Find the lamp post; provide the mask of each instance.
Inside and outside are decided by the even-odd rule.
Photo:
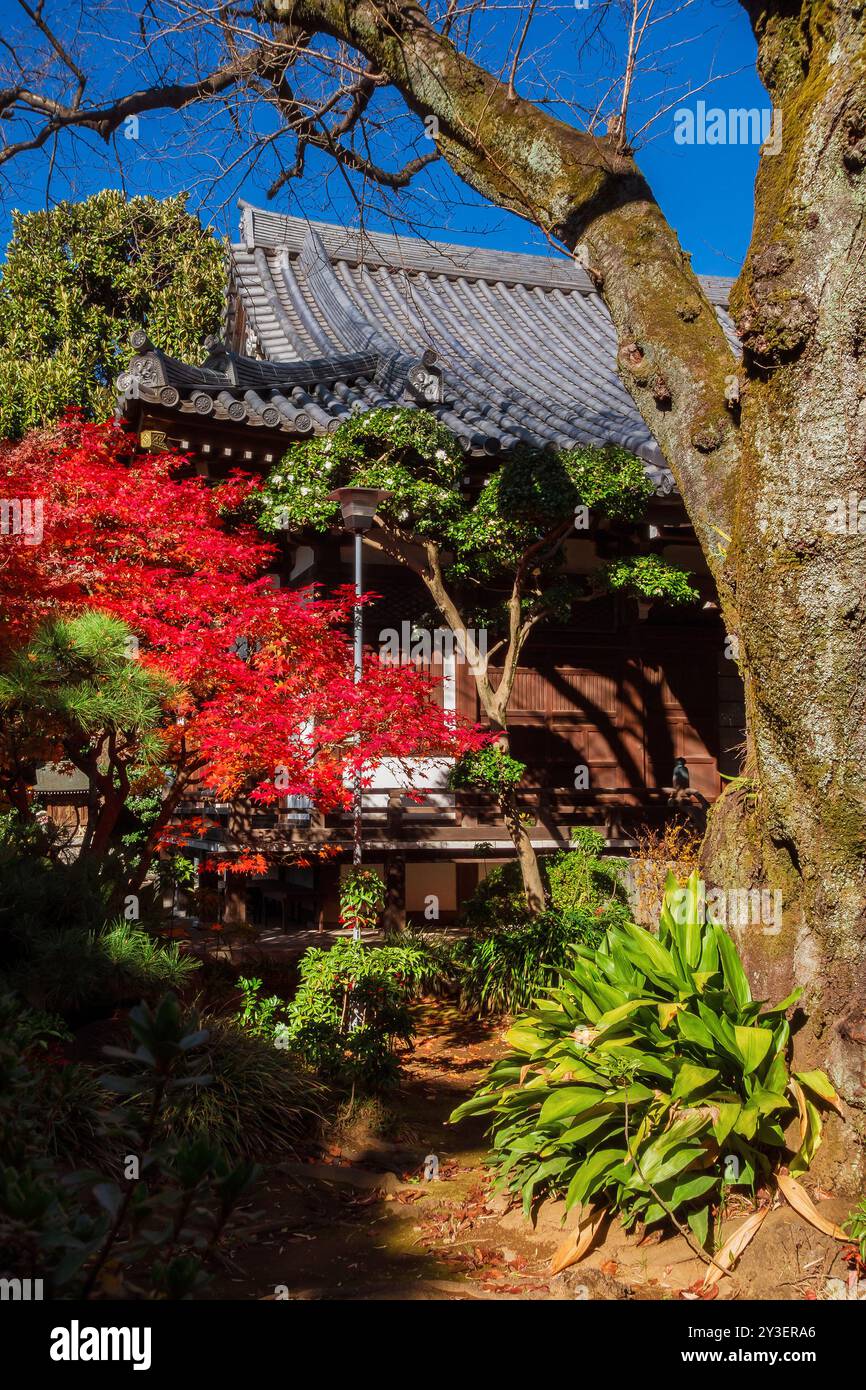
[[[361,682],[363,661],[362,588],[362,551],[363,537],[372,527],[376,511],[380,502],[391,495],[388,491],[374,488],[347,486],[336,489],[327,496],[340,504],[343,528],[354,536],[354,579],[355,589],[354,622],[354,683]],[[360,867],[362,860],[362,795],[360,766],[355,773],[353,796],[353,867]],[[360,939],[360,931],[357,924],[353,930],[353,939]]]

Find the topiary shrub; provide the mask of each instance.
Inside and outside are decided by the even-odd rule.
[[[546,999],[517,1021],[508,1034],[509,1051],[492,1069],[482,1090],[451,1117],[483,1113],[492,1115],[493,1159],[498,1184],[520,1196],[526,1213],[543,1193],[565,1194],[567,1209],[585,1203],[620,1213],[625,1226],[657,1224],[672,1216],[687,1223],[702,1244],[707,1244],[710,1215],[731,1186],[753,1192],[785,1160],[793,1173],[806,1169],[821,1141],[820,1105],[837,1103],[833,1089],[823,1072],[790,1073],[787,1058],[791,1027],[784,1017],[800,990],[770,1009],[753,999],[735,945],[722,927],[703,919],[699,880],[695,872],[684,891],[670,878],[657,935],[630,923],[612,925],[597,950],[577,945]],[[786,1149],[785,1126],[799,1114],[802,1140],[793,1157]]]

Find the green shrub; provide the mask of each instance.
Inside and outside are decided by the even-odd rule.
[[[565,964],[571,947],[580,944],[590,948],[598,947],[610,925],[627,920],[628,911],[619,862],[603,856],[604,838],[598,832],[582,827],[572,832],[572,848],[541,858],[540,865],[548,896],[548,910],[533,917],[526,908],[519,865],[516,860],[496,868],[483,880],[464,910],[461,921],[470,927],[470,936],[456,943],[450,954],[462,1007],[482,1012],[510,1012],[527,1007],[551,979],[551,969]]]
[[[497,1183],[521,1195],[525,1212],[544,1193],[565,1193],[567,1206],[595,1202],[621,1214],[625,1225],[658,1223],[673,1211],[706,1243],[709,1213],[731,1184],[752,1191],[786,1156],[784,1127],[800,1110],[806,1133],[790,1165],[792,1173],[806,1169],[821,1140],[820,1104],[836,1098],[823,1072],[790,1074],[786,1059],[791,1029],[784,1016],[800,991],[770,1009],[753,1000],[736,948],[722,927],[701,920],[699,880],[693,873],[684,891],[670,878],[657,936],[632,924],[612,925],[598,950],[577,946],[546,1001],[518,1020],[508,1034],[510,1052],[494,1065],[482,1090],[454,1113],[453,1120],[471,1113],[491,1113]]]
[[[438,932],[431,933],[409,920],[404,928],[388,938],[388,947],[401,949],[400,966],[401,972],[410,994],[415,998],[425,995],[451,995],[456,992],[458,979],[455,961],[455,949],[460,943],[452,937]]]
[[[843,1228],[850,1236],[857,1253],[857,1258],[861,1268],[866,1269],[866,1197],[862,1197],[855,1208],[850,1213]]]
[[[300,985],[288,1009],[286,1025],[277,1032],[276,1044],[293,1053],[322,1076],[339,1084],[375,1090],[396,1082],[400,1069],[394,1050],[397,1043],[409,1044],[415,1032],[407,1004],[429,964],[425,959],[423,948],[416,945],[369,947],[343,939],[329,949],[308,949],[300,963]]]
[[[263,982],[261,978],[239,976],[237,983],[241,996],[241,1006],[235,1017],[236,1024],[248,1033],[272,1039],[275,1029],[285,1014],[285,1002],[278,994],[262,997]]]
[[[102,1121],[109,1099],[93,1071],[83,1064],[68,1062],[64,1047],[73,1039],[60,1018],[35,1010],[30,1010],[12,994],[0,996],[0,1035],[9,1051],[22,1063],[29,1078],[27,1099],[34,1117],[38,1117],[39,1137],[43,1153],[71,1164],[88,1164],[99,1161],[103,1151]],[[6,1109],[0,1104],[0,1116],[8,1127],[0,1137],[0,1151],[8,1156],[17,1147],[13,1135],[20,1132],[20,1118],[13,1107]]]
[[[571,848],[541,857],[539,863],[548,898],[548,910],[565,917],[572,913],[591,913],[606,920],[601,925],[602,931],[607,920],[627,917],[627,897],[621,877],[622,866],[620,862],[604,855],[605,837],[590,828],[574,828]],[[475,932],[495,931],[532,921],[525,903],[520,867],[516,859],[495,868],[482,880],[462,911],[461,922]]]
[[[173,1138],[195,1139],[204,1135],[232,1160],[296,1152],[300,1142],[318,1128],[327,1091],[274,1045],[273,1039],[244,1030],[235,1020],[204,1016],[202,1021],[208,1035],[201,1048],[204,1065],[212,1080],[206,1088],[177,1092],[166,1105],[164,1123]]]
[[[70,864],[40,854],[37,830],[13,813],[0,814],[0,969],[4,985],[22,996],[33,1007],[58,1011],[65,1016],[143,998],[154,999],[167,990],[181,990],[200,963],[194,957],[183,953],[176,943],[164,945],[139,922],[111,916],[117,864],[100,864],[85,855]]]
[[[481,789],[501,798],[514,792],[521,782],[526,771],[526,765],[513,758],[497,744],[493,744],[463,755],[456,763],[450,774],[449,785],[453,790],[470,789]]]
[[[54,862],[39,850],[36,829],[14,813],[0,814],[0,959],[5,968],[10,968],[25,955],[36,934],[53,928],[61,922],[66,930],[87,930],[106,920],[112,887],[111,881],[101,873],[100,866],[86,856],[71,863]],[[48,833],[55,833],[49,823]]]
[[[604,936],[594,913],[583,910],[563,916],[551,911],[529,919],[524,924],[465,938],[454,944],[451,959],[462,1008],[482,1013],[505,1013],[528,1007],[536,995],[551,981],[553,969],[566,963],[572,946],[581,943],[595,949]]]
[[[79,1094],[78,1125],[91,1124],[107,1154],[136,1156],[137,1170],[118,1174],[114,1163],[78,1169],[64,1145],[58,1144],[55,1116],[53,1152],[46,1149],[46,1085],[51,1086],[51,1059],[44,1054],[45,1028],[8,999],[0,1003],[5,1029],[0,1032],[0,1276],[43,1278],[49,1297],[184,1297],[200,1289],[208,1278],[202,1262],[221,1238],[227,1221],[258,1176],[249,1162],[232,1166],[211,1140],[200,1137],[187,1141],[162,1133],[165,1108],[172,1098],[209,1085],[199,1051],[207,1038],[194,1015],[185,1017],[175,997],[167,994],[153,1011],[144,1003],[129,1013],[134,1049],[105,1049],[119,1059],[122,1075],[103,1077],[97,1085],[103,1107],[113,1092],[126,1098],[122,1111],[94,1108],[94,1097]]]
[[[591,910],[597,915],[616,916],[619,908],[621,917],[627,916],[627,897],[622,878],[623,862],[604,854],[605,838],[601,833],[588,827],[576,827],[571,830],[571,848],[542,858],[541,862],[552,908],[564,914],[580,910]]]
[[[180,990],[200,964],[195,958],[182,953],[176,943],[163,945],[141,927],[120,919],[103,931],[66,928],[36,931],[30,941],[28,955],[11,974],[11,980],[30,1003],[67,1014],[88,1007],[97,1007],[133,998],[153,998],[168,989]]]
[[[348,929],[371,930],[375,928],[385,900],[384,882],[376,871],[353,866],[340,885],[340,921]]]
[[[96,420],[109,417],[117,398],[113,380],[131,358],[130,331],[145,325],[158,348],[185,361],[201,361],[203,337],[219,331],[225,274],[220,243],[186,208],[186,194],[161,200],[146,195],[128,199],[119,191],[105,189],[80,202],[59,202],[50,209],[13,214],[13,233],[0,274],[0,436],[14,437],[57,418],[68,405],[77,405]]]

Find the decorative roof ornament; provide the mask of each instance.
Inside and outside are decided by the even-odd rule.
[[[444,380],[442,370],[435,365],[437,355],[434,349],[428,349],[422,355],[421,361],[409,367],[406,378],[408,390],[420,405],[441,404],[444,400]]]

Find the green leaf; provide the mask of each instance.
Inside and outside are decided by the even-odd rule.
[[[698,965],[701,953],[702,923],[701,925],[702,905],[701,882],[695,870],[688,879],[685,890],[681,890],[684,895],[675,914],[673,932],[684,964],[690,971]]]
[[[760,1016],[764,1018],[785,1013],[790,1007],[798,1001],[803,992],[803,987],[796,987],[784,1000],[769,1009],[763,1010]]]
[[[665,1131],[650,1143],[639,1157],[643,1177],[650,1182],[658,1175],[660,1167],[670,1154],[696,1135],[702,1130],[709,1128],[710,1122],[709,1115],[698,1114],[679,1121]]]
[[[708,1237],[709,1207],[705,1205],[688,1213],[686,1218],[691,1231],[702,1248],[706,1248]]]
[[[718,972],[720,963],[719,952],[714,929],[711,924],[707,922],[703,933],[701,953],[699,963],[699,972],[708,978]]]
[[[653,1007],[658,1003],[657,999],[644,997],[625,1002],[601,1015],[596,1022],[595,1026],[600,1032],[614,1026],[640,1009],[649,1006]]]
[[[752,997],[747,977],[741,963],[735,943],[721,926],[715,926],[714,931],[721,959],[724,977],[728,988],[741,1008],[751,1002]]]
[[[791,1102],[785,1095],[774,1092],[764,1088],[757,1088],[749,1100],[747,1108],[754,1108],[762,1115],[771,1114],[779,1110],[787,1110],[791,1108]]]
[[[561,1120],[579,1116],[604,1099],[605,1093],[602,1089],[580,1086],[567,1086],[556,1089],[543,1103],[538,1121],[540,1125],[546,1125]]]
[[[649,932],[630,923],[625,923],[620,930],[609,932],[609,938],[620,937],[622,946],[627,956],[652,978],[659,980],[662,984],[678,986],[680,979],[674,960],[669,951]]]
[[[651,1169],[641,1160],[642,1178],[656,1186],[704,1157],[706,1153],[701,1146],[692,1144],[673,1149],[662,1158],[653,1162]],[[642,1181],[641,1176],[636,1174],[635,1185]]]
[[[747,1027],[735,1025],[734,1032],[737,1047],[742,1057],[747,1074],[753,1072],[765,1058],[772,1042],[772,1032],[768,1029],[757,1027]]]
[[[566,1200],[566,1206],[569,1211],[575,1203],[582,1203],[603,1185],[605,1176],[622,1163],[623,1152],[622,1148],[606,1148],[595,1151],[581,1166],[570,1183]]]
[[[671,1189],[668,1184],[660,1185],[661,1194],[675,1208],[688,1201],[694,1200],[720,1184],[720,1177],[718,1173],[712,1171],[693,1176],[688,1176],[677,1182]]]
[[[678,1071],[671,1095],[671,1100],[686,1099],[718,1077],[718,1070],[704,1067],[688,1062],[684,1062]]]
[[[718,1144],[722,1145],[738,1121],[742,1107],[737,1103],[723,1102],[717,1105],[719,1112],[719,1118],[712,1126],[714,1136]]]
[[[577,1125],[569,1128],[557,1137],[557,1143],[564,1145],[578,1145],[604,1127],[614,1124],[617,1134],[621,1128],[621,1121],[613,1116],[609,1107],[598,1106],[593,1109],[600,1112],[586,1117]]]
[[[808,1096],[803,1095],[803,1102],[806,1114],[806,1132],[798,1149],[789,1166],[789,1171],[794,1177],[808,1170],[816,1153],[822,1142],[822,1119],[821,1114],[817,1107]]]
[[[142,1091],[142,1080],[133,1078],[104,1074],[98,1080],[103,1087],[119,1094],[134,1095]]]
[[[449,1123],[457,1123],[466,1116],[491,1110],[496,1105],[496,1097],[488,1094],[477,1094],[463,1103],[452,1112],[449,1118]]]
[[[604,1103],[618,1106],[627,1103],[630,1108],[641,1105],[648,1101],[653,1101],[657,1094],[639,1082],[635,1082],[626,1087],[607,1094]]]
[[[679,1034],[688,1042],[693,1043],[711,1053],[715,1052],[715,1041],[709,1030],[703,1022],[693,1014],[684,1012],[677,1015],[676,1021]]]
[[[741,1107],[740,1113],[732,1129],[732,1133],[739,1135],[748,1140],[754,1139],[760,1118],[757,1108]]]
[[[524,1021],[520,1021],[510,1028],[506,1034],[505,1039],[509,1046],[520,1052],[531,1055],[543,1044],[543,1040],[535,1028],[531,1027]]]
[[[784,1052],[778,1051],[772,1060],[763,1078],[763,1089],[779,1094],[783,1094],[788,1083],[788,1070]]]
[[[812,1071],[792,1073],[802,1086],[811,1091],[821,1099],[834,1106],[838,1106],[839,1098],[831,1082],[824,1072],[820,1070],[812,1070]]]
[[[116,1184],[103,1182],[95,1185],[93,1189],[93,1193],[100,1205],[108,1212],[112,1219],[116,1218],[121,1202],[121,1194]]]

